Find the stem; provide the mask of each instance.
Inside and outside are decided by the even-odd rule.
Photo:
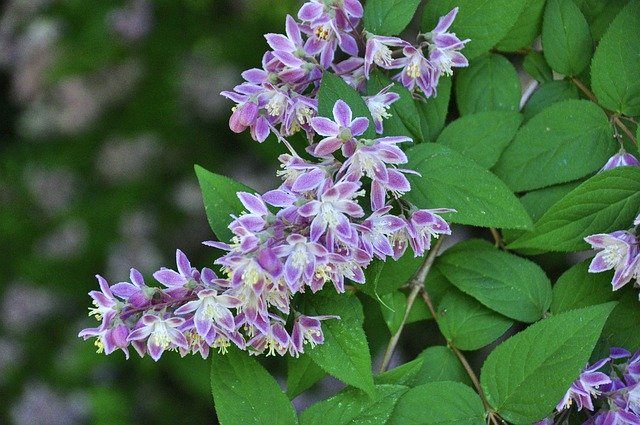
[[[295,150],[291,145],[279,132],[270,122],[268,125],[274,134],[278,139],[279,141],[285,145],[292,155],[299,157],[299,156]]]
[[[436,243],[431,249],[427,257],[414,276],[408,281],[408,285],[412,289],[407,299],[407,304],[401,324],[388,343],[379,372],[383,372],[387,369],[396,347],[398,343],[399,339],[418,294],[424,293],[424,283],[431,267],[436,257],[440,247],[445,237],[440,237]],[[432,314],[435,320],[435,313]]]
[[[620,119],[619,115],[613,112],[608,110],[601,105],[597,100],[595,96],[579,79],[575,77],[571,77],[571,81],[592,101],[602,108],[605,112],[612,120],[614,124],[622,130],[633,143],[637,146],[638,142],[633,134]]]
[[[505,244],[499,232],[496,228],[491,227],[490,230],[495,242],[495,246],[500,249],[504,251],[508,250],[507,249]]]

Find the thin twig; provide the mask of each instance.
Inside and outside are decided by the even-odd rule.
[[[411,291],[407,299],[407,304],[402,321],[398,329],[392,336],[387,346],[379,372],[384,372],[388,366],[398,343],[399,339],[418,294],[422,292],[427,275],[436,257],[440,247],[445,237],[440,237],[436,243],[431,249],[425,260],[418,270],[408,283]]]
[[[495,246],[500,249],[504,251],[508,250],[507,249],[503,239],[502,238],[499,232],[496,228],[491,227],[490,230],[495,242]]]

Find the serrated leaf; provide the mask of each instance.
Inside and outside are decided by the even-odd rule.
[[[256,359],[235,348],[231,348],[227,354],[212,356],[211,383],[216,413],[221,425],[270,424],[296,424],[297,420],[294,409],[286,395],[282,392],[275,379],[258,363]]]
[[[423,140],[426,142],[434,142],[444,127],[449,107],[452,85],[452,79],[448,77],[441,77],[437,89],[437,96],[429,98],[424,101],[417,101],[416,105],[420,113],[421,125],[423,133]]]
[[[614,300],[618,298],[618,293],[613,292],[611,287],[612,273],[589,273],[588,270],[591,259],[589,259],[572,267],[560,276],[553,288],[553,298],[550,309],[554,315],[574,309],[595,305]]]
[[[455,7],[459,7],[459,12],[449,31],[456,33],[460,39],[471,39],[462,52],[469,59],[473,59],[488,51],[504,38],[517,21],[525,4],[525,0],[430,0],[425,7],[422,20],[422,31],[426,33],[433,30],[439,17],[443,16]]]
[[[455,208],[457,213],[446,214],[447,221],[457,223],[488,227],[509,228],[526,228],[531,226],[531,221],[521,204],[500,179],[471,160],[444,146],[437,144],[421,144],[410,149],[407,153],[409,160],[407,167],[420,172],[421,176],[408,175],[412,190],[404,196],[420,208]]]
[[[322,379],[326,375],[325,371],[314,363],[308,354],[303,354],[297,358],[290,356],[287,357],[287,389],[286,393],[289,398],[292,399],[306,390]]]
[[[542,42],[544,50],[544,55],[551,68],[561,74],[573,76],[580,74],[589,64],[593,48],[593,44],[588,24],[581,11],[572,0],[549,0],[545,9],[542,33]]]
[[[411,389],[404,394],[397,403],[394,411],[389,420],[387,425],[408,425],[412,424],[429,425],[441,424],[474,425],[485,425],[484,408],[478,395],[469,387],[458,382],[443,381],[424,384]]]
[[[405,385],[411,387],[415,386],[413,383],[415,378],[422,368],[424,359],[420,358],[415,359],[392,369],[379,374],[374,379],[376,385],[384,384],[399,385]]]
[[[423,141],[423,130],[421,125],[420,114],[416,106],[416,102],[409,91],[401,85],[390,80],[387,76],[376,70],[372,74],[367,83],[367,94],[374,95],[384,88],[393,83],[393,85],[389,91],[399,94],[400,98],[390,106],[389,112],[391,116],[383,120],[383,136],[396,136],[403,135],[411,137],[415,143],[419,143]]]
[[[611,313],[606,323],[602,332],[601,342],[605,349],[605,353],[601,358],[609,354],[606,349],[613,347],[623,347],[634,350],[640,347],[640,332],[637,331],[640,329],[640,311],[638,299],[638,293],[636,288],[627,287],[620,290],[621,294],[619,294],[618,303]]]
[[[463,350],[475,350],[485,346],[496,340],[502,335],[513,325],[513,321],[487,308],[474,299],[456,290],[452,290],[444,296],[437,309],[438,318],[437,322],[440,330],[447,340],[448,344]]]
[[[380,306],[382,315],[391,333],[396,333],[402,324],[407,305],[407,295],[400,291],[396,291],[386,294],[380,297],[382,302]],[[430,313],[425,304],[420,302],[415,302],[407,318],[406,324],[428,319],[432,318]]]
[[[333,376],[348,384],[361,389],[373,396],[375,391],[373,381],[370,352],[362,325],[364,320],[362,308],[359,300],[352,293],[338,294],[330,288],[305,298],[304,312],[309,316],[328,315],[340,315],[340,320],[333,319],[322,321],[322,327],[325,339],[324,344],[311,348],[304,350],[317,365]]]
[[[437,267],[451,283],[463,292],[473,297],[489,308],[512,319],[524,322],[533,322],[540,319],[548,309],[552,298],[551,284],[543,270],[533,262],[499,250],[487,241],[475,239],[462,242],[445,252],[437,261]]]
[[[412,19],[421,0],[367,0],[364,9],[364,26],[366,30],[374,34],[383,35],[396,35],[403,31]]]
[[[529,48],[535,39],[539,34],[542,21],[542,17],[544,9],[545,0],[526,0],[524,7],[518,18],[513,26],[510,30],[496,46],[496,49],[501,51],[510,52]]]
[[[567,312],[541,321],[505,341],[493,350],[482,367],[480,381],[488,402],[500,416],[508,421],[518,423],[533,423],[542,419],[550,413],[586,364],[601,332],[607,318],[614,306],[613,302]]]
[[[522,116],[518,112],[500,111],[491,111],[467,115],[455,120],[445,128],[437,139],[437,143],[445,145],[474,160],[480,165],[488,169],[497,162],[503,150],[513,138],[522,120]]]
[[[577,87],[569,81],[561,80],[556,81],[549,81],[544,83],[539,86],[526,103],[522,111],[526,122],[545,109],[553,104],[572,99],[579,99],[579,95]]]
[[[521,85],[515,67],[503,56],[499,54],[488,54],[470,62],[469,67],[459,70],[456,82],[456,101],[461,115],[465,115],[479,112],[500,110],[511,111],[518,111],[521,95]]]
[[[328,399],[315,404],[303,411],[300,417],[300,425],[323,425],[327,424],[338,425],[373,424],[381,424],[386,423],[400,397],[410,389],[406,386],[400,385],[376,385],[376,397],[372,398],[364,391],[354,388],[348,388]]]
[[[588,244],[582,239],[590,234],[605,233],[626,228],[632,223],[640,208],[640,169],[633,167],[621,167],[595,175],[587,180],[555,204],[538,220],[533,231],[525,233],[507,246],[511,249],[533,248],[548,251],[557,251],[568,252],[588,249]]]
[[[439,271],[437,267],[433,267],[430,271],[425,281],[425,289],[429,295],[433,304],[438,305],[446,293],[453,288],[455,288],[440,271]]]
[[[612,128],[605,113],[594,103],[584,100],[567,100],[550,106],[534,117],[519,130],[514,140],[504,151],[493,171],[514,191],[526,191],[578,179],[600,169],[619,147],[612,137]]]
[[[533,51],[526,56],[523,63],[523,69],[533,78],[541,83],[553,81],[553,72],[544,58],[543,54],[540,52]]]
[[[630,116],[640,115],[640,63],[640,43],[638,43],[638,28],[640,28],[640,2],[631,1],[616,17],[602,38],[595,52],[591,66],[591,83],[593,91],[599,102],[606,108],[616,112]]]
[[[205,210],[209,224],[214,233],[220,241],[229,241],[233,234],[227,227],[231,221],[230,215],[236,215],[241,213],[245,209],[235,193],[242,191],[251,193],[255,193],[255,191],[246,186],[227,177],[212,173],[195,164],[195,170],[203,196]]]
[[[362,287],[363,292],[373,297],[377,295],[381,296],[393,292],[408,282],[424,261],[424,257],[415,257],[411,251],[407,251],[402,257],[395,261],[390,260],[384,261],[375,258],[370,265],[364,271],[366,280],[366,284]]]
[[[369,127],[362,136],[364,138],[375,138],[375,131],[372,118],[369,110],[361,96],[340,77],[326,71],[323,75],[318,94],[318,115],[329,118],[333,120],[333,108],[337,100],[342,100],[348,104],[352,111],[353,118],[360,117],[366,117],[369,121]]]

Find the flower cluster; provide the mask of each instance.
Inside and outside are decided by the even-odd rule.
[[[287,15],[285,34],[265,34],[266,40],[271,49],[264,54],[261,68],[250,69],[242,73],[245,82],[221,94],[236,103],[229,121],[230,128],[235,132],[243,132],[248,128],[253,139],[262,142],[273,132],[280,139],[304,129],[310,141],[315,130],[311,125],[311,119],[317,115],[317,93],[323,72],[332,72],[340,76],[357,91],[364,92],[373,66],[388,70],[401,70],[392,77],[418,96],[417,88],[427,97],[435,95],[439,78],[442,74],[451,75],[453,67],[469,66],[467,59],[459,52],[469,40],[461,40],[448,30],[457,14],[457,7],[440,19],[433,31],[418,36],[419,44],[414,45],[397,37],[379,36],[365,30],[357,31],[364,8],[358,0],[313,0],[304,4],[298,13],[299,22]],[[383,119],[389,117],[388,109],[399,97],[397,93],[388,92],[388,87],[373,96],[364,96],[379,134],[383,132]],[[364,56],[359,55],[364,48]],[[336,61],[346,55],[346,59]]]
[[[585,368],[579,377],[571,386],[556,408],[557,412],[561,412],[575,405],[578,411],[585,409],[591,412],[597,412],[584,424],[608,425],[623,424],[640,425],[640,350],[632,356],[627,350],[620,348],[611,348],[609,356]],[[552,418],[548,418],[538,424],[553,423]],[[602,371],[605,366],[609,367],[606,373]]]
[[[609,234],[596,234],[585,237],[585,241],[589,243],[593,249],[601,250],[593,259],[589,268],[589,272],[596,273],[614,269],[614,274],[612,284],[614,291],[619,289],[634,279],[636,287],[640,286],[640,251],[639,246],[640,242],[637,237],[633,228],[628,231],[616,231]],[[640,225],[640,214],[634,221],[634,226]]]

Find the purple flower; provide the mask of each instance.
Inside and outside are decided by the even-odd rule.
[[[154,277],[157,281],[170,288],[181,288],[187,286],[189,283],[194,284],[200,280],[199,272],[194,268],[192,268],[188,259],[182,251],[178,249],[176,252],[176,261],[178,272],[164,267],[153,274]]]
[[[400,98],[399,94],[388,91],[393,85],[389,85],[381,90],[380,92],[373,96],[365,96],[364,99],[367,106],[372,116],[375,126],[376,131],[379,135],[383,133],[383,119],[388,119],[392,115],[388,112],[390,105]]]
[[[141,326],[134,330],[127,338],[128,341],[140,341],[148,338],[146,347],[151,357],[157,361],[165,350],[178,347],[188,349],[188,344],[184,335],[176,329],[178,327],[184,323],[184,318],[172,317],[165,319],[153,314],[145,314],[140,321]]]
[[[309,316],[299,315],[294,321],[291,339],[291,354],[297,357],[300,354],[304,353],[304,344],[309,343],[313,349],[316,345],[320,345],[324,343],[324,335],[321,326],[321,320],[334,319],[340,319],[340,317],[327,315],[319,316]]]
[[[96,275],[101,291],[90,291],[89,295],[93,300],[93,304],[96,308],[89,308],[89,316],[94,316],[99,321],[103,321],[103,323],[107,323],[111,321],[113,317],[117,314],[118,310],[119,301],[114,297],[110,287],[105,279],[99,275]]]
[[[312,99],[312,98],[300,95],[292,95],[283,118],[284,130],[284,135],[290,135],[294,134],[301,129],[306,132],[308,140],[312,139],[313,130],[310,124],[312,118],[317,115],[317,99]]]
[[[416,256],[422,256],[426,250],[429,250],[432,236],[437,238],[439,234],[450,234],[451,230],[447,222],[438,215],[439,213],[456,212],[454,209],[439,208],[441,209],[426,209],[415,211],[409,220],[407,229],[410,237],[409,242],[413,249]]]
[[[608,270],[614,269],[615,271],[612,281],[613,290],[616,290],[623,286],[630,281],[632,277],[629,268],[634,261],[638,251],[637,245],[638,241],[634,235],[625,231],[617,231],[610,234],[597,234],[584,237],[585,241],[591,245],[593,249],[602,249],[602,251],[598,252],[592,261],[589,268],[589,272],[596,273]]]
[[[298,23],[289,15],[286,16],[286,36],[279,34],[274,34],[270,33],[265,35],[266,40],[273,51],[274,56],[282,62],[286,66],[290,69],[280,72],[279,77],[288,82],[295,82],[305,77],[310,70],[307,60],[302,60],[307,54],[304,49],[304,44]]]
[[[361,3],[357,0],[351,0],[333,1],[329,2],[318,0],[312,0],[302,5],[297,17],[303,21],[314,22],[325,19],[335,19],[337,25],[340,29],[348,31],[357,26],[359,18],[362,18],[364,11]]]
[[[311,119],[311,125],[316,132],[321,135],[326,137],[319,142],[315,147],[313,154],[318,157],[324,157],[330,155],[346,143],[351,142],[355,136],[360,136],[365,132],[369,124],[369,120],[364,117],[358,117],[352,120],[352,112],[349,106],[343,100],[338,100],[333,107],[333,111],[334,121],[324,117],[315,117]]]
[[[578,410],[582,410],[583,407],[590,411],[594,410],[592,399],[592,395],[598,396],[600,394],[599,387],[608,384],[612,382],[610,377],[604,373],[597,371],[610,361],[610,358],[605,358],[588,367],[581,373],[579,377],[571,386],[565,395],[557,405],[555,410],[560,411],[570,407],[573,402],[577,403]]]
[[[370,75],[371,65],[375,64],[380,67],[386,69],[390,69],[394,68],[394,61],[392,57],[392,52],[389,46],[394,47],[404,47],[409,46],[409,43],[397,37],[380,36],[367,33],[367,40],[364,61],[364,75],[368,80]]]
[[[452,75],[452,67],[464,67],[468,66],[468,59],[457,50],[463,49],[466,43],[471,40],[467,39],[462,41],[453,33],[446,32],[454,21],[458,11],[457,7],[449,12],[446,16],[440,18],[438,24],[431,32],[426,34],[427,39],[432,43],[429,47],[429,59],[432,65],[441,73],[447,75]]]
[[[610,158],[607,162],[599,172],[601,172],[613,169],[619,167],[627,166],[640,167],[640,162],[633,155],[629,153],[623,148],[621,148],[620,151]]]
[[[263,353],[266,349],[267,353],[266,356],[275,355],[276,351],[281,356],[287,353],[289,349],[291,339],[286,330],[280,322],[276,321],[271,323],[266,333],[260,334],[257,335],[246,344],[258,353]]]
[[[284,268],[284,277],[287,284],[293,293],[297,293],[305,283],[311,283],[316,269],[316,264],[325,260],[328,253],[326,249],[321,245],[315,242],[308,241],[307,238],[298,234],[293,234],[287,237],[286,243],[273,249],[279,257],[286,257]]]
[[[364,60],[359,57],[351,57],[337,64],[333,65],[334,72],[338,75],[348,84],[358,92],[365,92],[367,79],[365,78],[364,71]]]
[[[146,286],[142,274],[137,269],[133,268],[130,271],[130,277],[131,283],[127,282],[121,282],[116,284],[111,287],[111,291],[117,296],[127,301],[127,303],[136,308],[141,308],[149,305],[156,290],[157,289]]]
[[[104,323],[97,328],[90,328],[84,329],[77,335],[85,340],[92,337],[97,338],[94,344],[97,348],[97,353],[102,353],[109,354],[117,349],[121,349],[125,354],[126,359],[129,359],[128,343],[127,338],[129,334],[129,330],[126,326],[122,324],[111,327],[109,323]]]
[[[390,236],[406,226],[406,222],[399,217],[387,213],[393,208],[388,206],[376,211],[360,225],[356,226],[362,235],[360,241],[364,250],[371,256],[376,256],[383,260],[387,257],[394,257],[393,247],[389,239]]]
[[[402,68],[401,72],[393,78],[399,81],[410,91],[414,91],[416,87],[420,88],[426,97],[430,97],[434,93],[434,89],[436,82],[436,72],[433,66],[424,56],[422,51],[412,46],[405,46],[403,50],[404,57],[400,59],[394,60],[393,68]]]
[[[195,311],[194,318],[194,324],[199,335],[206,340],[209,345],[213,344],[215,338],[215,334],[210,334],[212,328],[215,324],[224,331],[233,332],[235,329],[234,317],[229,308],[236,308],[240,306],[241,302],[238,298],[223,294],[218,294],[217,290],[209,289],[205,289],[198,292],[198,300],[191,301],[184,304],[174,311],[176,315],[183,315]]]

